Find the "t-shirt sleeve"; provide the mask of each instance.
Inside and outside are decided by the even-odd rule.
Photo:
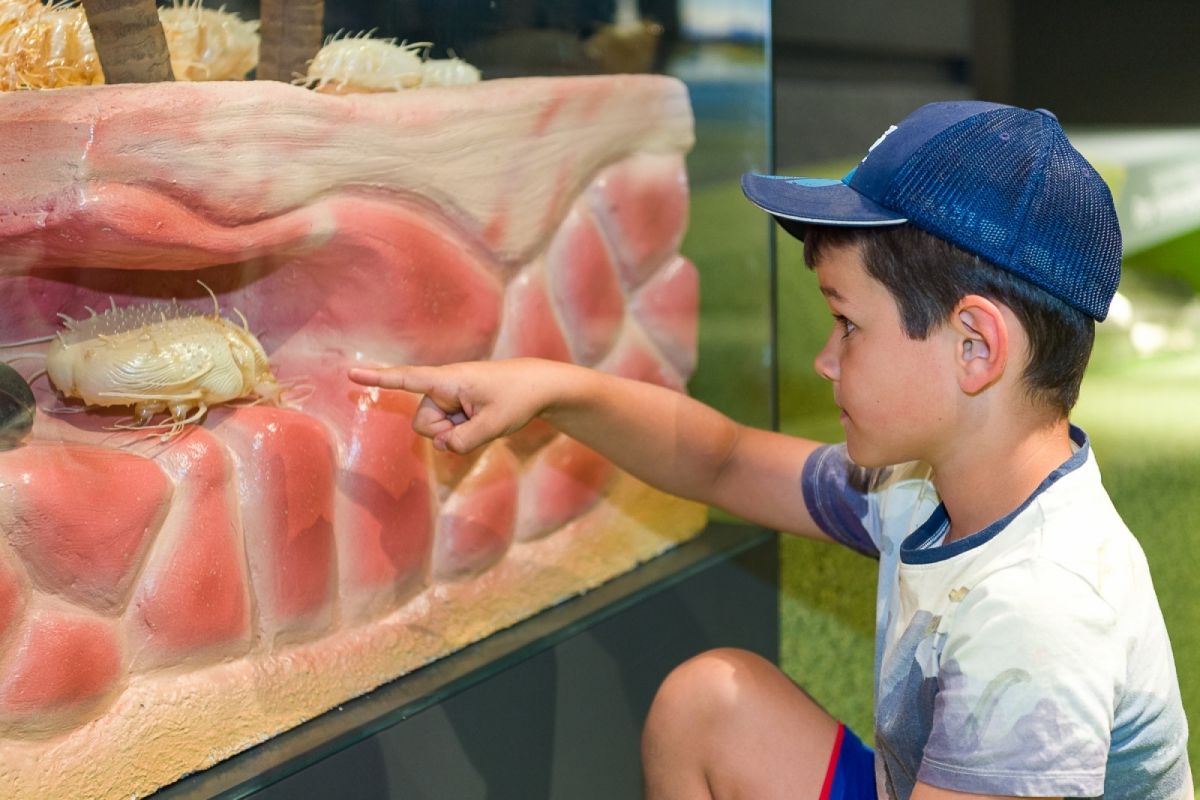
[[[1084,580],[1060,566],[1039,560],[1007,567],[974,586],[964,599],[947,631],[939,665],[932,724],[918,776],[921,781],[943,788],[972,793],[1029,796],[1095,797],[1102,795],[1118,686],[1126,680],[1124,644],[1116,634],[1116,613]]]
[[[872,488],[881,476],[882,471],[864,469],[850,461],[844,445],[823,445],[808,456],[802,472],[802,488],[806,507],[819,528],[833,539],[859,552],[875,558],[879,558],[878,525],[872,523],[874,512],[869,496]]]

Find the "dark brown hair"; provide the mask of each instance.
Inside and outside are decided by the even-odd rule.
[[[909,224],[874,228],[849,228],[810,226],[804,232],[804,261],[811,269],[818,261],[823,250],[833,247],[856,246],[869,275],[885,286],[896,301],[906,334],[912,339],[924,339],[946,322],[955,305],[966,295],[977,294],[1010,307],[1024,328],[1030,345],[1029,362],[1022,376],[1030,398],[1065,418],[1078,400],[1080,385],[1094,344],[1095,326],[1092,318],[1009,272]]]

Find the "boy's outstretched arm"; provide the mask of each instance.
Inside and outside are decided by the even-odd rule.
[[[597,451],[637,478],[669,493],[704,502],[768,527],[817,538],[825,538],[808,513],[801,488],[801,474],[806,458],[820,443],[744,426],[686,395],[650,384],[618,377],[570,364],[536,359],[517,359],[424,367],[406,367],[350,370],[351,379],[361,384],[424,394],[412,424],[417,432],[433,439],[434,446],[462,454],[519,429],[536,416]]]

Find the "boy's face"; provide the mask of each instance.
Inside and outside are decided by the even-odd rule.
[[[832,382],[851,459],[862,466],[875,467],[915,460],[935,461],[953,439],[948,428],[954,418],[954,405],[959,395],[955,369],[955,342],[951,326],[939,326],[924,340],[910,339],[905,333],[897,305],[887,289],[868,274],[857,247],[846,246],[824,249],[815,271],[822,292],[835,320],[829,339],[814,361],[817,372]]]

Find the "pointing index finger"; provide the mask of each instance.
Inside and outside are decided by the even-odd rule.
[[[418,393],[427,393],[435,388],[436,384],[427,370],[419,367],[364,368],[355,368],[349,369],[349,378],[356,383],[388,389],[401,389]]]

